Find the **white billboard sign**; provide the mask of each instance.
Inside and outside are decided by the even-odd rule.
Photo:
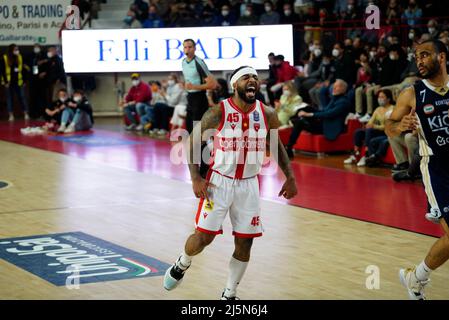
[[[102,72],[152,72],[181,71],[181,61],[184,57],[182,43],[184,39],[193,39],[196,43],[196,55],[205,60],[210,70],[232,70],[243,65],[250,65],[259,70],[269,69],[267,56],[271,52],[284,55],[285,59],[293,64],[293,38],[291,25],[272,25],[266,26],[207,27],[187,28],[135,29],[100,30],[66,30],[62,32],[62,46],[64,66],[67,73]]]
[[[0,0],[0,46],[6,46],[12,43],[19,45],[31,45],[35,43],[39,43],[44,45],[60,43],[58,34],[61,27],[64,23],[66,15],[66,8],[72,2],[69,0]]]

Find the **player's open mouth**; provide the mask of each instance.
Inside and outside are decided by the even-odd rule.
[[[246,93],[247,97],[251,97],[251,98],[255,96],[256,92],[256,87],[252,85],[250,85],[246,87]]]

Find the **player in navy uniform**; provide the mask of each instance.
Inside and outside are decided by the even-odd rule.
[[[410,298],[417,300],[425,299],[424,288],[429,281],[430,273],[446,262],[449,258],[449,120],[448,116],[449,104],[449,79],[446,66],[448,50],[444,43],[438,40],[429,40],[418,45],[415,53],[417,66],[423,80],[419,81],[413,86],[406,89],[401,93],[397,101],[397,105],[386,124],[386,131],[390,136],[399,135],[402,131],[417,130],[419,137],[419,150],[422,157],[421,164],[421,169],[427,197],[430,208],[430,212],[425,215],[427,219],[435,222],[439,222],[445,233],[432,247],[424,260],[417,267],[406,269],[400,269],[399,274],[402,284],[407,288]]]

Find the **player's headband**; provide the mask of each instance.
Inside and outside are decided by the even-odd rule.
[[[256,76],[258,75],[256,70],[254,68],[250,67],[244,67],[237,72],[231,77],[230,82],[231,88],[233,88],[234,83],[241,77],[248,74],[256,75]]]

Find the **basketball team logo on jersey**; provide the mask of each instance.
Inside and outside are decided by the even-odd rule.
[[[430,114],[434,113],[435,109],[435,108],[432,104],[428,104],[423,107],[423,110],[426,115],[430,115]]]
[[[258,113],[256,109],[253,113],[253,120],[256,122],[260,121],[259,111]]]
[[[0,239],[0,258],[37,276],[57,286],[101,282],[164,275],[170,265],[156,259],[116,245],[81,232],[64,233],[32,236],[14,238]]]

